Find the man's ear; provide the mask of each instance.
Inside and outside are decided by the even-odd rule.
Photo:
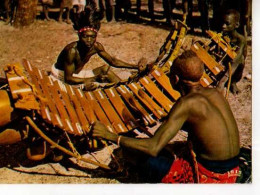
[[[178,75],[175,75],[175,83],[177,84],[178,83],[180,79]]]
[[[238,20],[235,25],[236,29],[237,28],[240,26],[240,22]]]

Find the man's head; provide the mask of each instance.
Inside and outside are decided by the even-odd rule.
[[[93,0],[89,0],[91,1],[88,1],[83,12],[80,13],[74,20],[74,26],[73,24],[74,29],[78,31],[79,40],[84,43],[87,47],[91,47],[95,43],[97,34],[101,24],[100,21],[103,17],[103,12],[98,11],[97,9],[96,2]]]
[[[88,27],[85,27],[81,29],[78,32],[79,39],[83,44],[84,42],[84,45],[88,47],[92,47],[96,41],[97,33],[98,31],[96,29]]]
[[[204,70],[204,65],[203,63],[197,56],[193,51],[189,50],[183,53],[178,57],[176,59],[172,65],[170,71],[170,80],[172,85],[175,87],[179,80],[185,82],[185,81],[192,82],[199,82],[199,81],[203,74]]]
[[[232,32],[233,31],[239,27],[240,21],[240,16],[239,12],[233,9],[229,9],[231,10],[227,10],[225,14],[224,13],[223,22],[222,29],[224,33]]]

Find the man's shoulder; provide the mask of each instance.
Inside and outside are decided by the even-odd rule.
[[[213,97],[219,97],[220,94],[219,93],[216,89],[205,88],[204,90],[203,88],[203,92],[195,92],[191,93],[184,97],[182,101],[187,103],[187,105],[194,106],[194,105],[198,105],[207,104],[210,98],[211,99]]]
[[[189,102],[201,100],[201,99],[205,99],[206,97],[206,95],[205,94],[193,92],[194,93],[190,93],[184,97],[183,96],[183,101],[189,101]]]
[[[66,45],[64,49],[70,50],[71,49],[75,49],[77,45],[77,44],[76,40],[75,42],[72,42],[67,45]]]
[[[200,104],[200,102],[204,99],[206,98],[202,95],[197,93],[190,93],[182,97],[177,100],[176,105],[177,106],[183,109],[184,107],[186,111],[187,110],[192,109],[193,106],[194,108],[194,105],[199,104]]]
[[[94,46],[96,51],[99,52],[104,51],[104,47],[101,43],[97,42],[95,42]]]
[[[77,42],[71,42],[73,43],[69,43],[64,49],[68,54],[75,54],[77,50],[77,46],[76,48],[77,44]]]
[[[238,38],[239,43],[245,44],[246,42],[246,37],[243,35],[237,32],[236,35],[237,40]]]

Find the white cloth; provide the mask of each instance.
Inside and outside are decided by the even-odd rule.
[[[85,6],[86,4],[86,0],[72,0],[72,4],[75,5],[80,5]]]
[[[54,80],[58,80],[64,82],[65,82],[64,77],[64,71],[60,70],[55,67],[55,65],[52,65],[51,72],[51,73],[50,77]],[[92,70],[83,70],[81,71],[77,74],[75,74],[74,72],[73,77],[82,78],[88,78],[93,77],[95,76]],[[84,84],[76,84],[78,85],[73,85],[73,87],[79,88],[83,89],[84,88]]]
[[[84,9],[86,5],[86,0],[72,0],[72,2],[73,6],[77,6],[78,8],[77,9],[77,13],[79,13],[83,11],[84,11]]]

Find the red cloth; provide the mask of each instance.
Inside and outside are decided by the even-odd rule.
[[[200,183],[235,183],[239,174],[239,166],[238,166],[227,172],[222,174],[218,173],[214,173],[214,172],[208,170],[199,163],[198,164],[199,182]]]
[[[173,163],[167,175],[162,179],[162,183],[235,183],[237,178],[239,175],[239,167],[236,167],[230,171],[227,172],[222,174],[213,172],[208,170],[199,163],[197,163],[197,168],[193,168],[195,167],[188,161],[181,158],[177,158]],[[196,171],[194,171],[197,170],[197,174]]]

